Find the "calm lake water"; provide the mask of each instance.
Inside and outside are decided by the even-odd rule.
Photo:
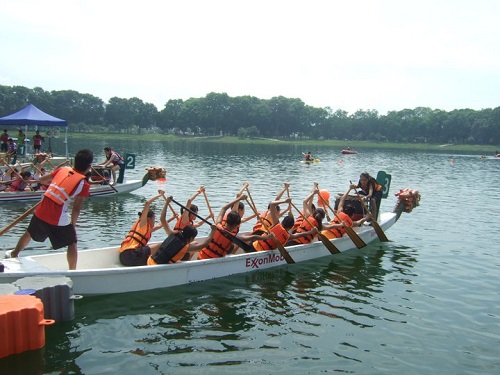
[[[244,182],[249,182],[252,195],[258,206],[265,207],[285,182],[291,182],[291,195],[298,202],[310,191],[315,180],[332,194],[342,191],[364,171],[372,173],[383,170],[392,175],[390,196],[382,202],[382,211],[391,211],[396,202],[395,192],[406,187],[421,190],[421,206],[405,215],[386,233],[391,242],[374,244],[362,249],[309,262],[170,289],[101,297],[89,297],[75,302],[75,320],[46,327],[45,349],[0,361],[0,373],[89,374],[119,373],[124,374],[314,374],[335,372],[357,374],[500,374],[500,267],[498,237],[500,226],[500,190],[498,186],[500,160],[480,160],[479,155],[451,154],[440,148],[436,153],[366,150],[357,155],[342,156],[339,149],[321,148],[307,150],[278,143],[271,146],[240,146],[171,142],[132,143],[102,141],[69,145],[73,153],[80,148],[89,147],[96,153],[98,163],[103,160],[102,148],[109,144],[119,152],[136,154],[136,169],[127,171],[128,178],[140,178],[148,165],[167,168],[167,182],[151,182],[136,192],[122,196],[91,199],[87,201],[78,226],[80,249],[119,244],[145,202],[161,188],[183,203],[201,185],[205,185],[214,212],[233,198]],[[33,203],[12,203],[8,208],[3,202],[0,211],[0,224],[2,228],[30,207]],[[28,224],[27,219],[0,238],[0,249],[11,249]],[[310,151],[322,161],[308,166],[299,162],[302,152]],[[51,251],[49,245],[32,243],[21,255]],[[195,201],[203,214],[209,214],[202,197]],[[160,240],[164,236],[158,231],[152,240]]]

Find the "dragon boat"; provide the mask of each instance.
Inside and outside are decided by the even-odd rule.
[[[233,254],[220,258],[183,261],[172,264],[150,266],[124,267],[119,260],[119,247],[107,247],[79,251],[77,270],[68,271],[66,252],[37,255],[1,260],[0,269],[0,284],[9,283],[16,285],[16,281],[25,277],[69,277],[72,281],[73,293],[80,295],[97,295],[123,293],[171,287],[238,274],[240,274],[283,266],[294,266],[287,262],[279,250],[272,250],[246,253],[240,250]],[[419,205],[420,196],[417,190],[404,189],[397,193],[398,201],[393,211],[382,213],[376,223],[384,232],[392,227],[398,220],[403,212],[411,212],[413,208]],[[296,264],[318,258],[336,256],[329,251],[323,242],[316,239],[311,243],[284,248]],[[374,225],[364,225],[353,229],[356,233],[367,245],[378,242],[380,238]],[[340,253],[359,250],[348,235],[331,240]],[[196,253],[191,258],[196,259]]]

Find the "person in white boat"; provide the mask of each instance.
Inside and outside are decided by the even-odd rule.
[[[276,205],[274,208],[275,211],[277,211],[277,216],[271,215],[271,202],[268,206],[266,211],[262,212],[260,215],[262,221],[257,219],[256,223],[252,230],[252,234],[261,234],[265,232],[264,226],[262,222],[263,221],[268,227],[272,227],[279,222],[279,218],[285,214],[290,208],[290,204],[287,209],[282,211],[279,205]],[[274,201],[280,200],[283,195],[288,189],[290,185],[289,183],[284,183],[284,187],[277,195]]]
[[[164,195],[164,192],[160,190],[159,194],[147,200],[142,211],[138,213],[139,218],[132,226],[125,238],[122,242],[119,251],[120,251],[119,258],[122,265],[129,266],[142,266],[146,265],[149,257],[153,253],[158,249],[159,244],[149,246],[148,243],[151,238],[152,233],[164,226],[161,224],[155,226],[155,213],[150,207],[155,200]]]
[[[10,179],[5,180],[8,178],[0,168],[0,192],[5,190],[7,186],[10,182]]]
[[[217,226],[211,224],[211,232],[203,242],[194,241],[199,231],[192,225],[186,225],[180,231],[175,231],[171,229],[166,218],[166,212],[168,207],[171,202],[172,197],[168,197],[161,214],[161,220],[163,227],[168,235],[166,239],[153,251],[147,262],[148,265],[171,264],[180,261],[185,261],[190,260],[193,252],[201,249],[210,244]]]
[[[14,250],[6,252],[6,257],[18,257],[19,253],[29,244],[32,239],[37,242],[44,242],[48,237],[54,250],[67,246],[67,260],[70,271],[76,269],[78,256],[77,247],[77,235],[75,227],[85,198],[90,196],[90,187],[85,176],[91,167],[93,159],[92,151],[85,149],[77,152],[74,159],[74,167],[61,167],[42,177],[39,182],[49,186],[45,192],[42,200],[36,209],[27,229],[18,242]],[[69,211],[70,203],[72,204],[70,216]]]
[[[379,184],[375,178],[371,176],[368,172],[364,172],[360,174],[358,184],[352,184],[350,189],[355,189],[359,188],[358,193],[364,197],[369,203],[369,208],[371,211],[372,217],[376,219],[379,211],[382,197],[383,194],[382,189],[382,185]]]
[[[177,220],[177,221],[174,227],[174,231],[182,230],[185,226],[190,225],[196,228],[200,227],[203,223],[203,220],[196,223],[194,221],[196,217],[195,215],[187,210],[181,209],[181,213]],[[198,195],[205,191],[205,187],[202,185],[188,200],[185,206],[191,211],[198,214],[198,206],[192,203]]]
[[[110,147],[104,147],[104,151],[107,159],[103,162],[96,165],[101,165],[105,168],[109,168],[112,173],[113,181],[110,185],[115,185],[117,182],[116,172],[125,168],[124,158],[117,152],[112,150]]]
[[[272,223],[277,223],[269,226],[270,232],[273,236],[271,238],[261,239],[253,242],[253,248],[257,251],[261,251],[277,249],[278,245],[275,240],[284,245],[290,240],[292,240],[311,235],[315,235],[318,229],[314,228],[311,231],[299,233],[290,233],[294,224],[294,220],[292,216],[286,215],[282,220],[280,224],[279,220],[280,210],[278,210],[278,205],[283,204],[288,204],[291,202],[291,198],[289,197],[283,200],[278,200],[274,201],[269,204],[268,217]]]
[[[16,175],[12,181],[10,185],[10,186],[5,189],[6,191],[17,192],[28,191],[32,190],[31,185],[36,180],[32,179],[31,171],[22,171],[21,173]]]
[[[0,172],[2,173],[0,179],[0,191],[5,191],[8,187],[13,182],[16,171],[17,173],[17,169],[16,167],[20,164],[18,163],[16,164],[10,168],[6,167],[5,172]]]
[[[45,175],[46,175],[46,169],[43,167],[36,169],[34,174],[33,176],[33,180],[37,182],[31,184],[32,191],[33,190],[35,191],[40,190],[46,190],[46,186],[42,184],[39,183],[40,178]]]
[[[216,219],[215,223],[218,227],[232,236],[236,236],[238,234],[241,222],[241,217],[243,214],[235,210],[234,207],[238,207],[238,205],[241,201],[246,199],[246,195],[239,195],[237,198],[223,206],[219,214]],[[212,241],[200,250],[198,254],[198,259],[206,259],[223,257],[235,250],[235,247],[230,239],[223,235],[223,232],[217,231],[214,235]],[[226,213],[230,208],[234,208],[227,215]]]
[[[344,194],[341,198],[337,207],[337,214],[330,223],[324,223],[323,226],[322,234],[329,239],[339,238],[343,236],[345,232],[345,227],[353,227],[360,226],[367,220],[371,218],[371,214],[369,213],[362,218],[356,221],[353,221],[353,217],[356,211],[354,206],[345,204],[346,198],[349,194],[352,189],[351,190],[351,186]],[[336,217],[338,216],[340,220]]]

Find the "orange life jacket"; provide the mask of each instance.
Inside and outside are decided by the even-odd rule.
[[[307,218],[307,220],[304,219],[302,223],[300,225],[294,232],[295,233],[302,233],[307,232],[313,229],[313,227],[318,227],[318,223],[315,218],[312,215]],[[298,243],[305,244],[309,243],[313,240],[314,236],[315,235],[306,235],[308,236],[301,237],[293,240],[293,241]]]
[[[265,228],[260,219],[257,219],[257,223],[254,225],[252,233],[263,233],[267,232]],[[267,216],[269,215],[269,211],[265,211],[261,216],[262,221],[264,221],[264,222],[268,228],[273,226],[274,224],[269,216],[269,219]]]
[[[213,236],[211,241],[208,246],[199,251],[198,259],[207,259],[212,258],[223,257],[231,251],[232,247],[232,243],[230,239],[225,237],[219,230],[216,230]],[[218,227],[227,231],[222,224],[217,224],[217,228]],[[238,231],[228,232],[236,236],[237,232]]]
[[[140,218],[134,224],[125,238],[121,243],[120,252],[130,249],[135,249],[141,247],[146,246],[151,237],[151,230],[150,225],[147,224],[143,226],[139,226]]]
[[[192,221],[188,221],[190,222],[184,223],[182,221],[182,214],[178,219],[175,225],[173,230],[177,232],[183,229],[188,225],[192,225],[195,223]]]
[[[304,221],[304,218],[303,213],[300,213],[296,220],[295,220],[294,224],[292,228],[292,232],[294,232],[297,228],[301,226],[301,225]]]
[[[323,233],[328,239],[339,238],[343,236],[345,232],[345,230],[342,226],[342,228],[335,228],[322,231],[322,235]],[[340,218],[345,224],[346,226],[351,227],[353,226],[353,221],[346,213],[342,212],[338,212],[337,214]],[[341,222],[336,216],[332,221],[331,223],[334,224],[341,224]]]
[[[278,241],[282,244],[287,243],[290,237],[290,235],[287,230],[283,227],[281,223],[277,223],[279,224],[274,225],[270,230],[275,236]],[[258,251],[272,250],[277,248],[277,244],[276,244],[275,240],[268,239],[270,240],[259,240],[254,242],[253,247]]]
[[[53,179],[51,183],[45,192],[44,196],[50,199],[59,205],[63,205],[69,199],[71,193],[85,177],[85,176],[70,167],[62,167]]]

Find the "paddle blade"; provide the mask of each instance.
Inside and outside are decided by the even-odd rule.
[[[357,248],[359,249],[366,246],[366,244],[356,232],[350,227],[344,227],[345,231]]]
[[[372,223],[371,223],[378,237],[381,242],[388,242],[389,240],[385,234],[383,230],[380,225],[376,221],[372,221]]]
[[[325,246],[329,250],[331,254],[335,254],[340,253],[340,251],[327,237],[320,233],[318,233],[318,236]]]
[[[280,250],[280,253],[289,265],[290,264],[296,263],[295,262],[291,256],[281,243],[277,240],[274,241],[276,242],[279,252]]]

